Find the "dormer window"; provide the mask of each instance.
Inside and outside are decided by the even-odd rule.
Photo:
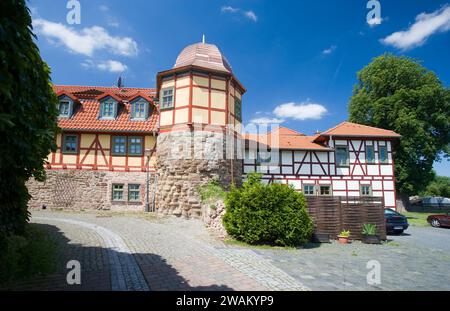
[[[172,87],[173,88],[168,88],[162,89],[161,94],[161,109],[164,109],[173,108],[174,104],[174,88]]]
[[[102,101],[101,100],[100,111],[100,119],[115,119],[117,115],[117,108],[118,104],[115,100],[110,97]]]
[[[149,103],[145,100],[143,98],[139,98],[134,101],[131,102],[131,119],[134,120],[144,120],[148,117],[149,113]]]
[[[59,105],[59,117],[64,118],[70,118],[72,114],[73,106],[73,101],[66,96],[60,98]]]

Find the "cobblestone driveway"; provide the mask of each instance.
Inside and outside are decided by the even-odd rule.
[[[275,266],[261,256],[251,250],[231,248],[210,236],[200,221],[171,218],[150,218],[140,214],[121,214],[82,212],[84,213],[39,211],[32,214],[32,222],[41,226],[55,235],[60,245],[59,272],[49,277],[18,285],[13,289],[76,290],[235,290],[308,290],[302,283]],[[74,259],[80,261],[82,269],[81,276],[82,284],[69,286],[66,282],[66,262]]]
[[[57,274],[18,285],[13,289],[65,290],[282,290],[450,290],[450,230],[411,227],[404,236],[390,236],[391,243],[372,247],[356,242],[349,245],[330,244],[312,245],[303,249],[276,249],[246,248],[226,245],[210,236],[200,221],[172,218],[154,218],[139,214],[120,214],[85,212],[81,213],[40,211],[32,214],[32,222],[51,232],[59,242],[59,268]],[[66,282],[66,263],[72,259],[80,260],[82,268],[82,284],[69,286]],[[381,285],[369,286],[366,281],[367,270],[366,265],[369,260],[378,260],[381,265]]]

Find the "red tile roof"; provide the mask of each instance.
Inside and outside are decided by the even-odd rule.
[[[66,95],[76,100],[72,117],[67,119],[61,118],[58,122],[59,126],[64,130],[83,131],[110,132],[153,132],[158,130],[158,113],[153,105],[152,113],[148,119],[144,121],[130,120],[130,101],[140,96],[144,98],[153,104],[152,96],[155,96],[156,90],[148,88],[125,88],[109,87],[87,86],[74,86],[54,85],[53,88],[57,96]],[[99,120],[100,102],[98,101],[106,96],[111,96],[119,100],[118,114],[115,120]]]
[[[256,143],[266,145],[271,148],[297,150],[320,150],[324,151],[331,150],[333,149],[318,143],[315,143],[314,140],[317,136],[306,136],[303,134],[284,127],[280,127],[266,134],[245,134],[246,144],[247,147],[256,147]]]
[[[359,137],[379,137],[394,138],[398,138],[402,136],[393,131],[374,127],[359,124],[348,122],[343,122],[338,125],[320,134],[320,136],[336,136]]]

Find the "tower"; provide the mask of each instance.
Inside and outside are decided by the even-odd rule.
[[[246,90],[236,78],[228,61],[215,45],[205,43],[203,39],[202,42],[187,46],[179,55],[173,68],[157,74],[157,92],[160,104],[160,128],[157,143],[157,166],[158,176],[157,211],[161,213],[189,217],[202,217],[201,204],[197,187],[206,184],[213,179],[218,180],[221,185],[228,188],[231,183],[240,184],[242,178],[241,135],[242,113],[242,97]]]

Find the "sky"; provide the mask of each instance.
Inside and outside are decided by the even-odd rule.
[[[119,75],[128,87],[155,87],[157,72],[172,68],[180,51],[189,44],[200,42],[204,34],[208,43],[216,44],[230,62],[235,75],[247,89],[242,104],[244,123],[277,123],[309,135],[332,127],[348,118],[347,108],[356,79],[356,74],[374,58],[386,52],[417,58],[427,68],[435,72],[446,87],[450,87],[450,2],[435,0],[382,0],[378,1],[356,0],[293,1],[233,0],[166,0],[162,1],[144,0],[29,0],[28,5],[32,13],[34,29],[41,54],[52,70],[52,80],[54,84],[109,86],[116,85]],[[450,176],[450,161],[434,164],[439,175]],[[380,15],[366,16],[378,7],[374,2],[379,2]],[[81,14],[75,14],[79,2]]]

